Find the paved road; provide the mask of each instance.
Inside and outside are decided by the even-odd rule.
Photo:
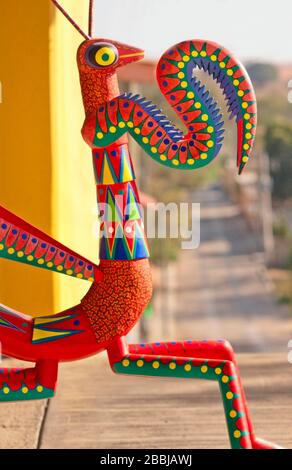
[[[281,445],[292,448],[292,367],[287,360],[287,344],[291,331],[291,319],[287,310],[277,304],[253,237],[235,206],[228,201],[220,190],[208,188],[195,195],[196,202],[202,202],[201,246],[194,252],[182,252],[177,271],[176,301],[173,315],[176,328],[176,339],[199,338],[228,338],[239,353],[239,362],[251,409],[256,430],[263,437],[272,439]],[[228,446],[222,406],[217,388],[214,383],[114,376],[110,371],[104,355],[76,363],[62,365],[57,396],[49,404],[46,410],[44,404],[26,404],[2,405],[0,411],[1,447],[86,448],[223,448]]]
[[[194,252],[182,252],[178,270],[179,285],[177,291],[177,308],[175,318],[179,337],[184,338],[193,335],[197,338],[207,337],[218,338],[229,338],[237,352],[271,352],[276,351],[287,352],[288,341],[292,336],[292,319],[286,307],[279,306],[276,299],[253,234],[248,228],[237,207],[230,202],[219,188],[208,188],[196,193],[194,197],[195,201],[201,202],[201,246]]]

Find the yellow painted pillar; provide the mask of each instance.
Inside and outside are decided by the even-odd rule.
[[[0,105],[0,204],[85,256],[97,262],[98,241],[94,231],[96,220],[95,188],[90,151],[83,142],[80,132],[83,121],[83,113],[76,62],[76,50],[82,38],[60,13],[53,8],[49,1],[29,2],[14,0],[13,4],[2,2],[0,20],[0,77],[3,101]],[[58,274],[0,259],[0,303],[33,315],[50,314],[78,303],[89,286],[85,281],[81,281]],[[88,4],[82,0],[63,0],[64,6],[83,27],[87,24]]]
[[[98,240],[96,230],[97,215],[96,202],[96,194],[93,171],[91,151],[84,142],[81,135],[81,129],[84,119],[84,114],[79,82],[78,70],[76,60],[77,49],[83,38],[59,12],[52,8],[52,21],[50,31],[50,80],[52,144],[53,148],[52,163],[53,184],[52,193],[52,205],[53,209],[52,230],[54,237],[81,254],[96,262],[98,254]],[[65,309],[79,302],[89,287],[89,283],[64,276],[54,277],[55,296],[57,308]],[[63,0],[62,4],[76,21],[87,31],[89,1],[79,0],[71,1]]]

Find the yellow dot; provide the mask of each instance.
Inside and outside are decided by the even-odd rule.
[[[63,269],[63,267],[64,266],[61,265],[57,266],[57,270],[60,271],[64,270]]]
[[[248,162],[249,158],[248,156],[244,156],[242,159],[243,162],[246,163]]]
[[[234,396],[232,392],[231,393],[230,391],[226,393],[226,398],[229,400],[233,399]]]
[[[188,62],[190,59],[190,57],[186,55],[183,57],[183,61],[186,62]]]
[[[222,373],[222,369],[220,368],[216,368],[215,371],[216,375],[220,375]]]
[[[206,153],[202,153],[200,157],[200,158],[204,160],[208,158],[208,154]]]
[[[234,431],[234,437],[236,438],[240,438],[241,436],[241,432],[239,430],[235,430],[237,431]]]
[[[0,244],[0,250],[3,250],[4,249],[4,245],[2,244]]]
[[[31,255],[30,254],[27,258],[28,261],[33,261],[34,259],[35,258]]]
[[[207,131],[209,133],[213,133],[214,132],[214,128],[212,126],[208,126]]]
[[[136,134],[140,134],[141,132],[142,131],[138,128],[135,128],[134,131]]]
[[[197,102],[195,104],[195,108],[198,109],[200,109],[202,107],[201,103]]]
[[[179,166],[179,161],[177,159],[173,159],[175,160],[172,160],[173,165],[177,166],[178,164]]]
[[[226,66],[225,62],[220,62],[220,68],[224,69]]]
[[[154,369],[158,369],[160,367],[160,363],[158,361],[154,361],[152,364],[152,366]]]
[[[39,386],[41,385],[37,386],[37,388],[36,388],[38,393],[39,393],[43,392],[43,386]]]
[[[252,128],[252,124],[251,123],[247,123],[246,125],[246,129],[249,130],[253,129]]]
[[[67,269],[66,274],[71,275],[73,274],[73,270],[68,270]]]
[[[28,388],[27,387],[23,387],[22,389],[22,393],[25,394],[29,393],[28,392]]]
[[[151,152],[155,154],[157,153],[157,148],[155,147],[151,147]]]
[[[89,277],[88,280],[90,282],[94,282],[94,278],[93,277]]]
[[[186,81],[182,81],[181,83],[181,87],[184,88],[186,88],[188,84]]]
[[[211,59],[214,63],[217,59],[217,56],[213,54],[212,56],[211,54]]]
[[[160,158],[162,161],[166,161],[167,159],[167,158],[163,153],[161,156],[160,154]]]
[[[134,126],[133,122],[131,121],[130,120],[127,124],[127,125],[129,128],[133,128]]]
[[[195,160],[193,159],[188,159],[187,162],[189,165],[193,165],[195,162]]]
[[[178,78],[183,79],[185,76],[186,75],[182,72],[179,72],[178,74]]]
[[[244,150],[249,150],[250,147],[249,144],[244,144],[243,147]]]
[[[115,126],[111,126],[109,129],[110,133],[115,133],[116,131],[116,127]]]
[[[9,254],[14,254],[15,253],[15,249],[13,248],[9,248],[8,251]]]
[[[125,128],[126,125],[125,122],[119,122],[118,125],[120,128]]]
[[[195,96],[193,92],[188,92],[187,95],[188,98],[191,99],[195,97],[193,96]]]
[[[198,56],[198,52],[196,51],[192,51],[191,55],[194,57],[197,57]]]
[[[237,412],[235,410],[231,410],[229,414],[231,418],[235,418],[237,416]]]
[[[248,103],[244,102],[243,104],[242,102],[242,107],[243,109],[247,109],[248,107]]]
[[[40,259],[37,261],[39,265],[43,265],[45,261],[43,260],[45,259]]]
[[[83,274],[82,273],[78,273],[77,276],[77,278],[82,279],[83,278]]]
[[[210,140],[210,141],[207,142],[207,146],[210,148],[213,148],[214,146],[214,142]]]
[[[192,366],[190,364],[186,364],[184,367],[184,368],[186,372],[190,372],[192,370]]]
[[[234,86],[238,86],[240,82],[238,81],[240,80],[235,79],[233,82]]]
[[[201,51],[200,54],[202,57],[206,57],[207,55],[206,51]]]
[[[232,69],[230,69],[227,71],[227,75],[229,76],[233,76],[234,72]]]
[[[138,368],[139,367],[143,367],[144,363],[144,361],[142,360],[138,360],[137,363]]]
[[[52,266],[53,268],[53,263],[52,262],[48,262],[47,265],[47,267],[51,268]]]
[[[99,132],[96,134],[98,139],[102,139],[103,137],[103,133],[101,132]]]
[[[251,116],[249,113],[245,113],[244,115],[244,119],[247,120],[249,120]]]
[[[202,120],[204,121],[208,121],[209,117],[207,114],[203,114],[202,116]]]
[[[176,363],[172,362],[169,363],[169,368],[172,370],[176,369]]]
[[[241,97],[245,96],[244,95],[244,91],[243,90],[239,90],[238,92],[238,96]]]
[[[184,68],[185,64],[183,62],[179,62],[178,65],[178,66],[180,69]]]
[[[122,364],[124,367],[128,367],[130,365],[130,361],[128,359],[124,359],[122,362]]]
[[[10,390],[8,387],[4,387],[3,389],[3,393],[6,394],[7,394],[11,391]]]
[[[206,373],[208,371],[208,367],[206,366],[202,366],[201,368],[201,372],[204,373]]]
[[[143,143],[147,144],[149,141],[150,140],[146,137],[143,137],[142,140]]]
[[[24,252],[23,251],[19,251],[17,254],[18,257],[21,258],[24,256]]]
[[[225,375],[222,377],[222,382],[224,383],[228,383],[229,381],[229,377]]]
[[[252,138],[252,134],[251,133],[247,133],[246,136],[247,139],[251,139]]]

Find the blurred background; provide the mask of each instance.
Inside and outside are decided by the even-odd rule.
[[[196,251],[181,251],[181,240],[154,240],[150,241],[155,287],[154,298],[143,319],[131,336],[134,340],[157,340],[165,338],[227,337],[239,352],[287,352],[288,341],[291,337],[292,282],[292,81],[291,25],[292,3],[288,0],[269,1],[263,0],[247,0],[243,3],[230,0],[185,1],[173,0],[110,0],[103,2],[96,0],[95,17],[95,35],[128,43],[146,50],[146,60],[120,70],[120,89],[141,94],[152,100],[182,129],[182,125],[159,92],[155,78],[156,63],[162,53],[173,44],[186,39],[203,38],[215,41],[229,49],[245,64],[256,90],[259,112],[259,126],[253,155],[243,175],[239,177],[236,170],[236,125],[229,121],[220,89],[207,77],[202,78],[222,107],[226,122],[225,142],[220,155],[212,164],[197,172],[186,172],[170,170],[152,161],[131,141],[131,149],[144,202],[201,202],[201,245]],[[59,12],[55,11],[47,0],[35,1],[14,0],[13,5],[2,1],[0,23],[0,75],[1,87],[0,122],[0,145],[1,165],[0,196],[1,204],[86,257],[96,262],[99,242],[95,235],[97,213],[90,151],[83,142],[80,133],[84,118],[75,55],[81,38]],[[10,307],[34,315],[49,314],[78,303],[88,287],[83,281],[1,260],[0,269],[0,301]],[[88,10],[88,0],[63,0],[64,7],[86,29]],[[265,373],[265,367],[260,365],[260,373]]]
[[[131,90],[150,98],[172,118],[178,127],[183,128],[161,95],[155,81],[155,65],[162,52],[171,45],[186,38],[207,38],[223,44],[243,60],[256,88],[259,108],[259,126],[254,156],[243,176],[237,177],[235,169],[236,137],[234,123],[227,124],[225,142],[221,155],[215,162],[198,173],[167,171],[150,160],[133,144],[133,153],[141,190],[148,195],[148,200],[183,202],[187,201],[200,202],[194,191],[206,185],[218,184],[238,206],[256,241],[258,250],[264,255],[277,291],[279,302],[291,304],[292,292],[291,276],[292,262],[291,226],[292,222],[292,132],[292,104],[288,100],[288,81],[292,79],[291,34],[289,22],[292,12],[291,2],[282,0],[277,3],[247,0],[243,12],[237,11],[232,0],[208,0],[208,14],[191,0],[125,1],[112,0],[108,3],[96,1],[95,14],[95,33],[97,37],[107,37],[145,48],[146,60],[120,71],[121,91]],[[80,38],[74,29],[47,1],[27,2],[16,0],[12,16],[10,6],[5,3],[1,6],[0,52],[1,104],[0,109],[1,201],[4,206],[52,235],[78,252],[95,260],[98,242],[93,234],[96,223],[95,191],[90,154],[80,135],[83,116],[75,54]],[[80,299],[87,288],[84,282],[2,260],[0,272],[1,302],[34,315],[45,314],[67,307]],[[157,276],[163,279],[160,271],[175,263],[180,251],[180,240],[151,241],[153,263],[157,268]],[[88,13],[88,0],[64,0],[63,4],[77,21],[85,27]],[[205,80],[225,112],[225,104],[217,87],[205,76]]]

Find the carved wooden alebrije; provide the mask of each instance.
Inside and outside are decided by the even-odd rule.
[[[128,133],[132,136],[154,160],[168,167],[186,170],[197,170],[210,163],[219,155],[223,139],[223,122],[219,107],[193,73],[197,69],[202,69],[217,81],[225,94],[231,117],[236,120],[238,131],[238,148],[237,167],[241,173],[251,154],[256,128],[256,100],[252,85],[242,65],[226,50],[213,42],[194,40],[181,42],[163,53],[157,67],[157,78],[160,89],[186,127],[186,134],[178,130],[156,106],[142,97],[129,94],[120,95],[116,69],[143,58],[143,50],[111,40],[92,38],[93,1],[90,1],[89,33],[85,34],[56,0],[52,0],[84,38],[77,55],[85,117],[82,135],[92,150],[96,182],[98,204],[101,214],[100,262],[97,266],[1,207],[0,215],[0,255],[5,258],[79,278],[91,283],[89,290],[80,304],[58,314],[34,319],[0,306],[0,336],[3,354],[36,363],[34,368],[21,370],[3,369],[0,375],[0,401],[9,401],[48,398],[54,395],[59,361],[77,360],[107,350],[111,367],[116,373],[163,377],[196,378],[217,381],[220,386],[230,440],[232,448],[275,448],[273,444],[257,439],[254,435],[235,357],[231,347],[227,341],[195,341],[128,345],[125,338],[139,319],[151,299],[152,289],[148,244],[145,236],[134,170],[128,146]]]

